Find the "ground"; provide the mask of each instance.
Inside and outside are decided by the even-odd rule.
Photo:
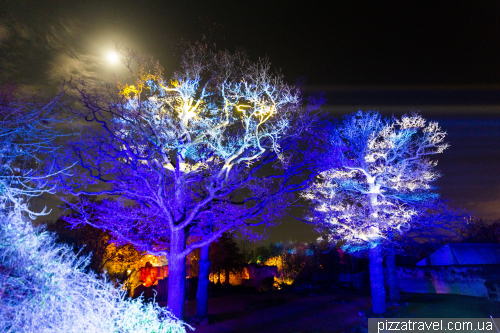
[[[367,295],[356,291],[340,290],[326,294],[304,294],[272,292],[252,294],[221,296],[210,299],[209,308],[211,325],[193,325],[196,329],[196,333],[226,332],[350,332],[360,324],[367,327],[367,317],[360,316],[359,312],[367,312],[370,306],[370,299]],[[408,306],[388,306],[394,312],[392,317],[411,318],[487,318],[491,315],[496,318],[500,317],[500,303],[481,298],[455,295],[415,294],[402,294],[402,302],[408,302]],[[196,301],[187,303],[187,310],[188,320],[196,313]]]

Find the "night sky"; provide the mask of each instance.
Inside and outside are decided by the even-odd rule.
[[[481,218],[500,219],[500,1],[494,1],[323,1],[296,2],[274,1],[41,1],[0,1],[0,77],[23,85],[28,90],[41,90],[49,94],[71,77],[98,83],[113,80],[113,75],[122,76],[126,71],[117,64],[111,64],[106,57],[117,41],[159,60],[168,72],[175,66],[175,49],[181,39],[195,41],[205,36],[222,48],[244,47],[254,59],[268,56],[289,82],[306,76],[306,91],[323,90],[328,98],[328,104],[324,109],[334,117],[360,110],[376,109],[387,115],[400,115],[411,110],[420,110],[425,117],[438,121],[449,134],[450,149],[440,156],[438,166],[443,175],[439,181],[440,193],[454,204],[473,211]],[[272,232],[269,241],[294,239],[305,241],[317,238],[310,227],[299,222],[286,220]]]

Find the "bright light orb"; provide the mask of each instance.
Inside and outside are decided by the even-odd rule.
[[[107,54],[107,58],[110,63],[118,63],[120,60],[118,54],[115,52],[110,52]]]

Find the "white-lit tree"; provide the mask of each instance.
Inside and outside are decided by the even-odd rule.
[[[317,222],[322,230],[326,229],[330,242],[342,242],[344,251],[362,253],[368,250],[373,309],[374,313],[384,313],[386,308],[382,261],[384,244],[389,244],[394,235],[403,234],[411,229],[413,219],[421,213],[426,203],[432,203],[437,197],[431,185],[440,175],[435,170],[436,162],[428,158],[444,151],[449,145],[443,141],[446,133],[435,122],[428,122],[416,113],[386,120],[377,112],[372,111],[364,112],[360,111],[345,117],[332,131],[331,148],[329,152],[337,165],[321,173],[315,185],[304,192],[304,197],[314,202],[314,211],[310,219]]]
[[[250,232],[248,226],[272,223],[286,211],[291,193],[305,188],[310,180],[306,171],[310,166],[309,151],[314,149],[313,145],[298,146],[298,138],[311,130],[313,119],[310,115],[314,105],[302,109],[299,89],[283,82],[281,75],[272,72],[268,60],[251,62],[244,53],[213,52],[200,45],[191,45],[182,56],[181,69],[173,73],[171,79],[164,79],[162,67],[155,63],[150,71],[140,70],[136,84],[122,86],[118,94],[113,91],[106,95],[82,85],[76,88],[76,95],[85,108],[79,112],[90,124],[101,129],[94,131],[90,125],[86,136],[71,145],[75,157],[86,172],[65,181],[72,194],[90,194],[119,195],[121,200],[104,200],[99,206],[84,200],[71,207],[81,213],[67,219],[73,225],[84,223],[108,230],[119,240],[130,243],[150,253],[167,256],[169,268],[168,306],[176,316],[182,317],[184,310],[185,258],[194,249],[207,246],[228,230]],[[88,183],[104,184],[105,190],[87,187]]]

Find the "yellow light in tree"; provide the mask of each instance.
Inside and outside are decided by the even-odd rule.
[[[136,95],[141,92],[141,89],[137,88],[133,85],[126,85],[121,87],[121,94],[126,97],[128,98],[132,97],[129,95],[133,94]]]
[[[235,105],[235,109],[236,107],[237,111],[243,112],[246,110],[243,108],[251,108],[251,106],[249,105],[245,105],[239,104],[241,105]]]

